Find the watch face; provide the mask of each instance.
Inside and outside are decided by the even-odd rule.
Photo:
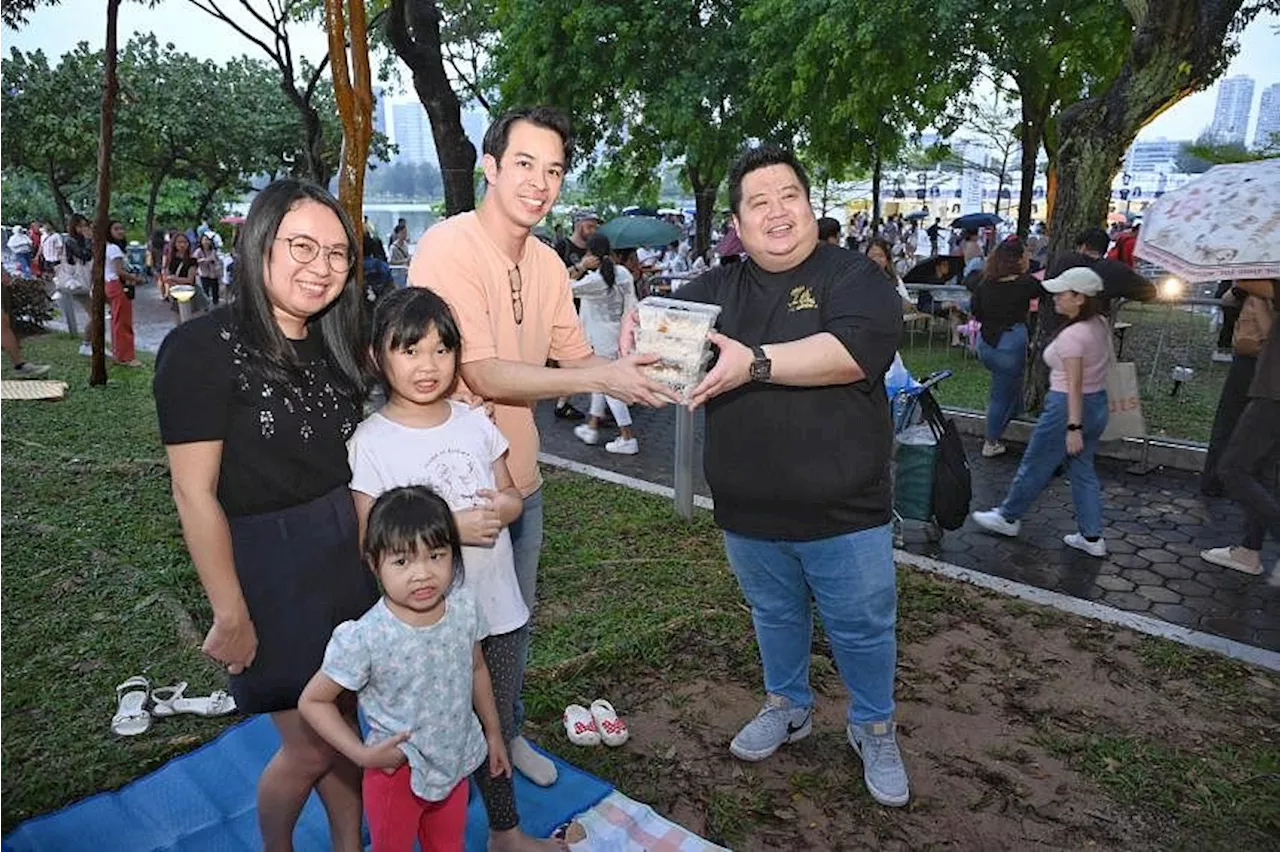
[[[749,371],[750,379],[757,381],[762,381],[767,380],[770,376],[771,363],[767,360],[754,360],[751,365]]]

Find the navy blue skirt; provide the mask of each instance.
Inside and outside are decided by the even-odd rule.
[[[308,503],[268,513],[229,519],[236,571],[259,642],[254,663],[241,674],[231,676],[229,689],[242,713],[250,714],[295,709],[303,688],[320,667],[333,629],[344,621],[358,619],[375,603],[379,595],[375,577],[362,563],[359,552],[357,519],[349,490],[344,486]]]

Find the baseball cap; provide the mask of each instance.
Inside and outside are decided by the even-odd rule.
[[[578,210],[573,213],[572,220],[574,224],[584,221],[591,220],[600,221],[600,215],[593,209],[587,208]]]
[[[1064,271],[1055,278],[1044,281],[1042,285],[1043,289],[1051,293],[1056,293],[1070,291],[1089,296],[1097,295],[1103,291],[1103,279],[1092,268],[1085,266],[1071,267]]]

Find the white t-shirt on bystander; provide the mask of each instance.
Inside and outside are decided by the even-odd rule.
[[[124,261],[126,260],[126,256],[123,250],[117,245],[113,243],[107,243],[105,255],[105,281],[119,281],[119,276],[116,265],[113,261],[117,259]]]
[[[477,506],[481,501],[476,492],[483,489],[497,490],[492,465],[508,451],[508,442],[481,409],[471,409],[460,403],[450,401],[451,415],[442,425],[427,428],[404,426],[376,412],[361,423],[347,443],[352,476],[350,488],[375,498],[391,488],[414,485],[427,485],[443,498],[455,513]],[[493,547],[463,546],[465,587],[471,590],[480,605],[491,635],[506,634],[526,624],[530,616],[516,580],[513,551],[509,531],[504,528]]]

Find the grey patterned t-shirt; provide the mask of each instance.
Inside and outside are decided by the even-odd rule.
[[[426,801],[440,801],[484,762],[488,748],[472,702],[473,647],[488,631],[473,595],[465,588],[457,588],[447,597],[445,614],[434,626],[414,627],[397,618],[381,599],[357,621],[344,622],[335,629],[325,653],[322,672],[341,686],[358,694],[359,705],[370,728],[365,741],[371,745],[408,730],[412,737],[401,745],[410,765],[412,791]]]

